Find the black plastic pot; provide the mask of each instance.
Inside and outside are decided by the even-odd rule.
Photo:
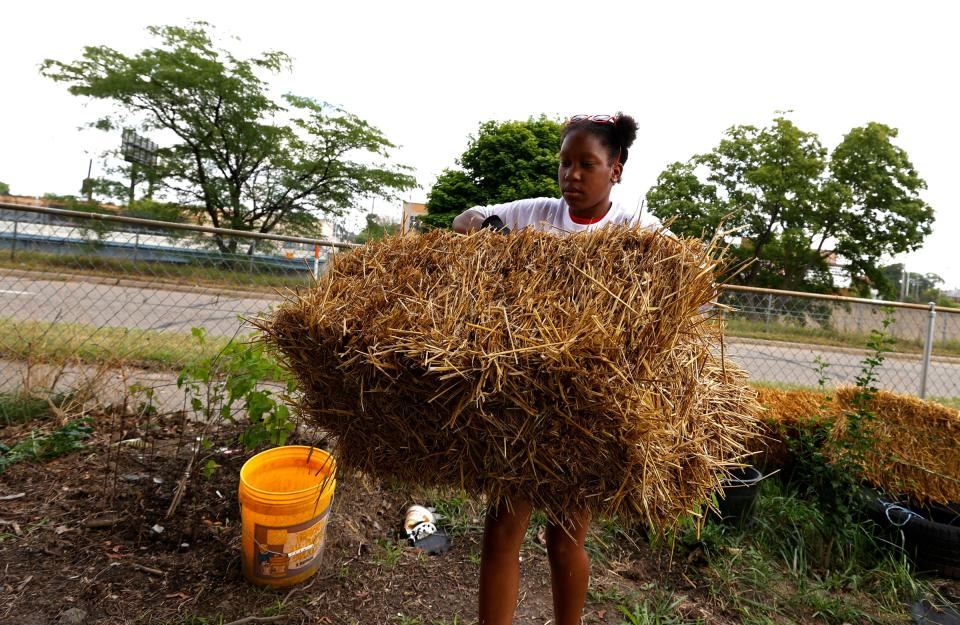
[[[718,503],[719,514],[722,520],[737,523],[743,522],[751,514],[759,493],[760,483],[764,476],[760,470],[752,466],[748,466],[732,470],[730,477],[724,478],[721,482],[722,487]]]

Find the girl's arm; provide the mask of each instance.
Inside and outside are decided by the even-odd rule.
[[[465,234],[478,230],[485,219],[484,215],[477,211],[471,208],[458,215],[454,220],[452,226],[454,231],[458,233]]]

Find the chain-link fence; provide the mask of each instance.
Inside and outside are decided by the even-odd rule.
[[[816,386],[820,379],[817,360],[828,365],[823,371],[830,385],[853,384],[863,368],[863,361],[872,352],[868,346],[873,332],[882,331],[895,341],[879,372],[879,384],[881,388],[925,396],[953,398],[960,397],[960,309],[741,287],[727,287],[720,301],[734,309],[726,313],[729,355],[749,370],[752,380],[785,385]]]
[[[251,331],[241,320],[259,314],[280,301],[283,290],[309,285],[339,247],[353,245],[296,237],[274,236],[51,209],[21,207],[7,204],[0,205],[0,393],[18,392],[25,386],[43,387],[91,372],[107,363],[113,368],[151,372],[153,380],[177,377],[175,372],[196,355],[218,351],[233,336],[243,337]]]
[[[84,368],[123,365],[169,380],[183,364],[199,353],[214,353],[230,338],[250,331],[241,321],[279,303],[283,289],[307,286],[341,244],[303,238],[265,235],[48,209],[0,205],[0,392],[9,393],[37,382],[38,377],[62,376],[67,361],[73,373]],[[887,331],[898,340],[879,372],[882,388],[939,397],[960,398],[960,312],[937,308],[736,287],[729,287],[720,300],[734,309],[725,313],[727,325],[726,355],[744,366],[756,382],[816,387],[819,377],[814,360],[825,362],[830,384],[852,383],[861,369],[871,331],[882,328],[885,316],[893,319]],[[203,327],[203,342],[191,331]]]

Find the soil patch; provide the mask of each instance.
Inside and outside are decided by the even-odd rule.
[[[354,476],[340,476],[321,569],[313,579],[293,589],[264,590],[245,583],[240,570],[240,517],[237,495],[239,469],[252,452],[216,445],[200,453],[199,468],[210,458],[217,465],[210,474],[196,470],[172,516],[166,514],[201,431],[201,426],[178,415],[131,418],[110,411],[93,415],[94,436],[83,450],[43,464],[20,462],[0,475],[0,531],[0,621],[11,625],[58,622],[81,611],[85,623],[227,623],[252,616],[276,623],[383,623],[464,624],[476,621],[476,596],[481,535],[480,507],[448,493],[414,493]],[[625,540],[616,545],[607,540],[602,557],[596,560],[584,623],[619,623],[624,619],[618,608],[662,587],[687,588],[683,611],[712,622],[730,622],[711,608],[704,590],[693,587],[679,571],[667,572],[664,554],[652,550],[645,542]],[[552,617],[548,564],[534,524],[522,552],[522,583],[515,624],[547,623]],[[450,500],[459,503],[458,512],[442,522],[453,535],[451,550],[441,556],[423,556],[397,537],[406,507],[414,503],[450,508]],[[22,439],[37,423],[4,427],[0,439],[8,443]],[[221,429],[212,440],[229,441],[235,433]],[[119,443],[139,438],[140,444]]]

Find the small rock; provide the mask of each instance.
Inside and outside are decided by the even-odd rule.
[[[159,524],[155,524],[151,529],[155,533],[159,534],[163,533],[163,532],[165,528]]]
[[[69,608],[60,615],[59,623],[62,625],[80,625],[85,622],[87,615],[86,611],[79,608]]]

